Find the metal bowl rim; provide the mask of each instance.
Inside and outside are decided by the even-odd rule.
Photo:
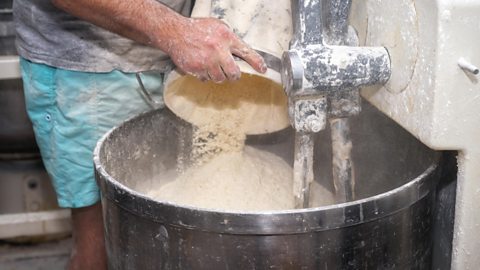
[[[127,120],[120,125],[112,128],[97,142],[93,157],[97,182],[102,188],[102,199],[108,199],[123,209],[128,211],[135,215],[175,226],[211,232],[242,234],[291,234],[327,230],[356,225],[385,217],[407,208],[411,205],[428,195],[434,186],[433,176],[438,169],[440,154],[435,151],[433,162],[420,175],[400,186],[386,192],[362,199],[344,203],[313,208],[272,211],[239,212],[183,206],[171,202],[154,200],[120,183],[109,174],[102,165],[100,159],[100,152],[107,138],[128,123],[155,113],[164,109],[159,109],[142,113]],[[387,198],[395,203],[386,202]]]

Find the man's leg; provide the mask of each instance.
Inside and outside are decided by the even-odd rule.
[[[80,270],[85,269],[98,270],[107,268],[103,226],[102,212],[101,203],[97,203],[92,206],[81,208],[76,208],[72,209],[72,217],[73,239],[74,243],[68,268],[70,270]]]

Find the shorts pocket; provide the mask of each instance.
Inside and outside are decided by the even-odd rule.
[[[44,158],[50,158],[54,149],[52,142],[52,131],[55,113],[55,99],[56,95],[55,82],[55,77],[56,69],[46,65],[33,63],[25,59],[21,58],[20,65],[21,68],[27,113],[32,123],[38,145]]]

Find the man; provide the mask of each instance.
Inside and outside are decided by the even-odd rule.
[[[32,121],[38,144],[47,170],[53,181],[60,207],[72,208],[72,218],[74,245],[68,269],[106,269],[106,264],[101,207],[99,203],[99,191],[93,176],[92,152],[98,138],[109,129],[131,116],[150,108],[139,93],[135,76],[136,72],[150,71],[143,76],[147,89],[161,89],[163,74],[168,68],[167,61],[168,55],[178,68],[201,79],[219,82],[238,79],[241,74],[231,54],[241,57],[259,72],[266,72],[266,67],[262,58],[234,35],[225,24],[218,20],[209,18],[193,19],[186,17],[192,8],[189,0],[166,0],[161,3],[153,0],[14,0],[14,13],[17,32],[17,49],[21,57],[21,66],[28,113]]]

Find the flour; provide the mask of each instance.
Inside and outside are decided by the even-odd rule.
[[[204,164],[198,167],[192,167],[182,174],[175,180],[164,185],[148,194],[153,198],[183,205],[232,211],[254,211],[291,209],[295,206],[292,190],[292,171],[290,166],[283,160],[276,155],[247,146],[243,151],[220,153]]]
[[[244,129],[246,119],[239,114],[229,110],[219,114],[213,114],[208,117],[210,121],[196,128],[193,133],[192,144],[192,158],[194,166],[198,166],[208,161],[220,153],[225,152],[242,152],[245,144],[246,135]]]
[[[292,168],[281,158],[271,153],[246,146],[244,151],[226,152],[218,154],[202,165],[192,167],[174,179],[169,179],[168,174],[159,175],[153,182],[162,184],[156,187],[151,188],[147,195],[157,200],[172,202],[181,205],[237,212],[255,211],[285,210],[294,208]],[[311,187],[310,206],[315,207],[328,205],[334,203],[334,195],[320,184],[313,182]]]
[[[277,92],[279,86],[268,80],[246,75],[240,81],[220,84],[203,83],[185,76],[172,83],[165,93],[166,104],[174,113],[195,125],[192,137],[191,167],[182,169],[174,179],[169,179],[168,174],[160,175],[152,182],[160,184],[151,188],[147,195],[157,200],[170,202],[186,206],[240,212],[283,210],[294,208],[293,184],[293,174],[291,166],[281,158],[271,153],[245,145],[246,135],[252,133],[265,133],[285,126],[286,110],[284,96],[279,96]],[[333,195],[316,183],[312,189],[317,194],[312,196],[313,206],[325,205],[332,202]],[[284,109],[278,116],[279,108]]]
[[[178,204],[203,208],[218,209],[233,211],[255,211],[292,209],[294,201],[292,190],[292,171],[290,165],[276,155],[250,147],[245,146],[246,130],[250,122],[254,121],[256,110],[249,105],[252,100],[249,96],[252,92],[239,89],[227,89],[216,87],[214,92],[206,93],[202,100],[204,106],[196,109],[192,117],[200,120],[193,133],[192,140],[192,167],[183,172],[174,180],[169,182],[150,192],[150,196],[156,199],[173,202]],[[189,92],[190,98],[194,95],[201,95],[203,92]]]

